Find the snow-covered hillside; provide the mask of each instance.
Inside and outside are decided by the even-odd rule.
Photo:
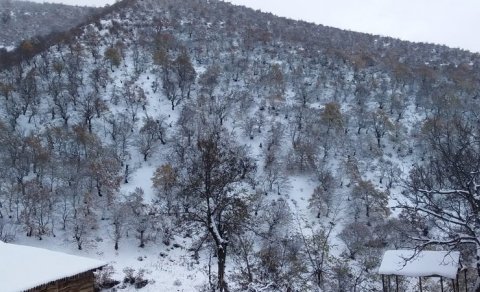
[[[432,190],[459,187],[462,183],[437,179],[446,162],[438,145],[449,145],[454,153],[459,141],[471,140],[476,145],[474,125],[480,112],[476,99],[480,76],[478,55],[438,46],[417,44],[332,29],[264,14],[219,1],[127,0],[113,5],[90,24],[76,28],[52,46],[31,40],[12,52],[0,54],[0,100],[3,117],[0,122],[1,185],[0,202],[0,239],[99,259],[112,265],[101,273],[121,282],[115,288],[133,292],[137,284],[144,291],[193,291],[197,290],[246,291],[371,291],[382,288],[377,271],[384,250],[411,247],[461,249],[463,263],[469,266],[469,285],[474,286],[475,270],[471,244],[453,240],[447,247],[421,245],[429,236],[439,240],[469,227],[474,238],[477,224],[468,221],[461,228],[441,223],[425,201],[415,201],[411,194],[431,194]],[[429,198],[447,211],[458,203],[460,219],[470,210],[465,201],[439,201]],[[436,291],[440,281],[426,278],[424,291]],[[473,146],[459,145],[472,152],[457,157],[459,162],[475,158]],[[405,278],[400,286],[412,290],[414,283]],[[435,130],[446,129],[444,135]]]
[[[0,49],[4,47],[8,48],[19,45],[23,40],[38,37],[44,37],[49,34],[69,29],[87,20],[90,16],[99,11],[99,10],[89,7],[70,6],[61,4],[46,3],[42,4],[26,1],[0,0]]]

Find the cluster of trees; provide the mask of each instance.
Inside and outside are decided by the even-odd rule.
[[[274,17],[217,1],[143,1],[123,1],[107,9],[94,22],[76,28],[67,38],[45,42],[24,41],[16,51],[0,54],[0,106],[3,115],[0,121],[0,239],[11,239],[13,228],[40,239],[64,231],[79,249],[85,248],[96,234],[109,233],[115,249],[121,249],[123,238],[134,236],[141,248],[150,243],[170,245],[176,234],[193,238],[193,257],[216,262],[207,279],[209,289],[266,291],[319,289],[335,291],[375,289],[379,284],[374,272],[384,249],[404,247],[430,248],[439,245],[462,250],[462,262],[476,273],[480,272],[478,225],[478,107],[476,93],[479,86],[478,56],[437,46],[415,44],[357,34]],[[141,187],[126,195],[119,192],[122,183],[129,183],[131,173],[143,162],[158,167],[151,181],[157,198],[148,202]],[[291,199],[291,179],[306,176],[316,187],[307,195],[308,212]],[[400,211],[390,216],[394,199]],[[241,268],[230,272],[227,267],[232,263]],[[471,273],[471,282],[480,277]]]
[[[478,137],[478,118],[458,113],[445,116],[435,116],[425,121],[421,132],[423,143],[428,147],[430,156],[425,162],[416,164],[410,173],[410,177],[405,200],[400,201],[399,205],[409,222],[420,231],[414,235],[420,250],[437,246],[447,250],[451,249],[460,250],[464,256],[464,266],[476,271],[477,275],[472,276],[472,281],[476,278],[475,286],[478,291],[480,284],[479,280],[480,266],[480,243],[479,239],[480,225],[478,214],[480,205],[479,186],[480,148]]]

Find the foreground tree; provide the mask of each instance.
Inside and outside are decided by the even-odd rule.
[[[477,255],[464,258],[464,264],[470,265],[477,273],[475,291],[480,291],[480,221],[478,216],[480,212],[480,145],[477,126],[466,121],[464,112],[461,117],[452,117],[447,120],[442,118],[433,118],[427,121],[423,128],[423,139],[427,140],[430,151],[430,160],[422,165],[416,165],[410,174],[409,188],[406,194],[406,201],[400,202],[400,206],[418,229],[420,235],[416,238],[419,243],[417,247],[421,249],[434,245],[439,245],[449,249],[460,249]],[[427,217],[427,227],[419,227],[414,223],[423,221]]]
[[[255,170],[255,165],[248,156],[245,148],[235,145],[231,137],[222,130],[213,130],[198,137],[197,143],[192,145],[189,150],[190,154],[185,165],[181,184],[182,190],[180,196],[184,196],[186,219],[191,222],[197,222],[205,228],[209,237],[213,242],[216,250],[218,280],[216,290],[221,291],[228,291],[225,275],[225,270],[229,244],[233,234],[240,233],[249,216],[249,208],[253,200],[250,183]]]

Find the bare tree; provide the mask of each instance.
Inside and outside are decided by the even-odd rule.
[[[78,250],[83,250],[84,244],[88,239],[92,231],[91,231],[96,224],[96,219],[94,214],[88,210],[88,207],[82,206],[77,209],[74,216],[73,215],[71,230],[74,239],[77,246]]]
[[[251,199],[250,188],[250,181],[255,169],[253,162],[249,159],[245,149],[234,144],[229,136],[219,128],[203,134],[196,143],[190,148],[191,154],[187,163],[183,169],[187,170],[182,176],[182,195],[187,197],[187,203],[185,207],[187,219],[201,224],[206,230],[208,235],[212,240],[216,250],[218,283],[216,288],[220,291],[228,291],[225,270],[231,234],[242,230],[242,225],[246,222],[249,215],[249,203]]]
[[[144,161],[147,161],[147,159],[158,146],[160,142],[162,144],[166,144],[165,140],[166,129],[164,125],[163,125],[165,118],[161,116],[158,120],[148,117],[144,120],[144,124],[140,130],[139,135],[137,142],[140,151],[144,158]]]
[[[111,208],[112,232],[111,232],[114,242],[115,242],[114,247],[115,251],[119,249],[119,244],[120,240],[123,236],[125,231],[124,232],[125,227],[128,217],[128,208],[126,204],[122,202],[116,201],[112,204]]]
[[[388,199],[388,193],[377,189],[371,181],[361,180],[357,182],[352,191],[352,196],[354,199],[354,203],[358,211],[355,215],[355,219],[363,218],[366,219],[368,225],[373,220],[377,219],[382,219],[388,216],[389,212],[387,205]],[[361,212],[364,211],[364,218]]]
[[[317,218],[320,218],[323,213],[326,217],[330,217],[330,212],[333,210],[335,201],[334,199],[335,197],[335,179],[330,171],[322,171],[319,178],[321,183],[317,186],[314,190],[309,200],[310,208],[317,212]]]
[[[399,207],[404,210],[415,227],[419,219],[424,217],[428,219],[426,228],[421,229],[416,238],[418,248],[422,249],[432,245],[438,245],[453,249],[463,247],[476,256],[466,258],[466,264],[472,265],[477,273],[475,290],[479,292],[480,286],[480,222],[477,217],[480,212],[480,143],[478,139],[478,128],[464,120],[463,116],[454,116],[448,119],[438,118],[429,119],[424,125],[422,138],[427,140],[430,147],[430,159],[424,163],[415,166],[411,172],[408,187],[405,193],[405,200],[399,201]]]
[[[129,222],[132,229],[136,232],[135,235],[139,242],[139,247],[143,248],[148,241],[154,238],[153,234],[155,233],[156,218],[157,214],[152,208],[152,206],[144,202],[144,191],[140,188],[136,188],[135,191],[129,194],[126,199],[126,205],[129,210],[131,220]]]
[[[128,156],[128,148],[132,134],[133,130],[133,126],[129,116],[122,113],[120,113],[113,116],[108,117],[106,121],[109,127],[108,132],[112,141],[113,147],[115,149],[116,155],[120,160],[123,164],[125,162]]]
[[[386,113],[381,109],[380,109],[375,112],[371,113],[371,119],[375,137],[377,141],[377,145],[380,149],[381,145],[381,140],[385,135],[385,134],[389,132],[393,129],[393,125]]]
[[[182,98],[190,98],[191,87],[195,81],[196,77],[196,73],[186,49],[182,49],[178,57],[174,62],[175,71],[177,75],[178,88],[180,89],[180,93]]]
[[[178,208],[173,209],[176,204],[176,200],[178,181],[178,176],[177,171],[173,168],[171,164],[164,164],[157,169],[152,179],[153,185],[157,192],[159,198],[160,204],[165,205],[168,215],[171,215],[172,211],[174,211],[178,216]]]

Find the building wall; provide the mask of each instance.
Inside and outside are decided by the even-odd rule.
[[[94,292],[94,277],[93,270],[64,280],[60,280],[43,287],[36,288],[28,291],[29,292]]]

